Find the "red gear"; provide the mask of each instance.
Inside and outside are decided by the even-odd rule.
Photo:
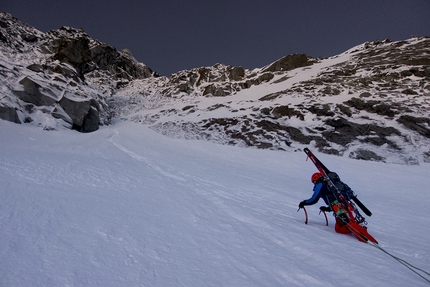
[[[347,225],[340,219],[336,217],[335,231],[338,233],[345,234],[351,233],[351,232],[347,227]]]
[[[318,173],[314,173],[311,177],[312,184],[313,182],[314,184],[322,177],[321,173],[317,172]]]

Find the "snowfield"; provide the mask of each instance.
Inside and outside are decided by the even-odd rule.
[[[286,152],[218,145],[209,142],[174,139],[163,136],[140,124],[118,121],[95,132],[84,134],[69,130],[48,131],[29,125],[17,125],[0,119],[0,257],[0,286],[343,286],[429,286],[428,282],[374,246],[359,242],[354,236],[334,233],[334,216],[329,216],[329,227],[317,208],[324,202],[308,207],[309,224],[305,226],[303,211],[297,211],[299,201],[311,197],[313,185],[308,178],[317,169],[302,151]],[[361,200],[374,214],[367,219],[369,233],[375,237],[384,250],[428,272],[430,264],[429,192],[430,180],[430,163],[411,166],[361,161],[315,153],[329,169],[337,171],[343,181],[349,184]]]

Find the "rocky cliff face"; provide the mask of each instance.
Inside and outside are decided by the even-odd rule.
[[[66,27],[43,33],[4,13],[0,13],[0,79],[2,86],[0,93],[0,118],[18,123],[30,122],[46,129],[71,128],[84,132],[96,131],[100,125],[110,124],[111,116],[145,124],[157,131],[171,137],[213,141],[218,143],[278,150],[298,150],[308,145],[322,152],[359,159],[415,164],[430,161],[430,38],[419,37],[393,42],[389,40],[368,42],[329,59],[316,59],[303,54],[289,55],[264,67],[252,70],[220,64],[181,71],[167,77],[160,77],[145,65],[136,61],[129,51],[119,51],[106,44],[90,38],[83,30]]]
[[[153,72],[143,64],[137,62],[131,55],[129,51],[119,51],[108,45],[92,39],[81,29],[65,27],[47,33],[43,33],[23,23],[6,13],[0,13],[0,47],[2,54],[0,61],[0,73],[3,86],[1,93],[0,118],[18,123],[34,122],[46,129],[54,129],[59,125],[75,129],[84,132],[89,132],[97,130],[100,124],[108,124],[110,120],[110,111],[105,102],[105,96],[111,94],[111,90],[121,83],[153,76]],[[100,90],[98,82],[109,82],[110,90]]]

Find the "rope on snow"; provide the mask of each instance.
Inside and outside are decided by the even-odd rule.
[[[391,257],[422,278],[426,281],[430,283],[430,277],[430,273],[424,270],[413,265],[405,260],[398,257],[388,252],[388,251],[381,247],[376,243],[367,240],[366,243],[380,250]],[[348,223],[346,221],[339,217],[344,223]],[[422,274],[429,276],[429,278],[427,278]],[[424,273],[423,274],[418,273],[420,272]],[[335,213],[335,217],[337,217],[336,215]]]
[[[397,261],[415,273],[426,281],[430,283],[430,279],[427,278],[418,272],[419,271],[425,274],[430,277],[430,273],[411,264],[403,259],[400,258],[390,253],[381,247],[379,245],[372,242],[367,242],[367,243],[376,248],[380,250],[390,256]]]

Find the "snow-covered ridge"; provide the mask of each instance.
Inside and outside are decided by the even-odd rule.
[[[136,61],[129,51],[121,51],[91,38],[81,29],[65,27],[44,34],[5,13],[0,13],[0,79],[2,86],[0,93],[0,118],[19,123],[29,122],[49,130],[67,127],[87,132],[97,130],[100,125],[110,124],[112,117],[142,123],[163,134],[176,138],[206,140],[224,144],[271,149],[296,150],[308,145],[321,152],[360,159],[411,164],[430,161],[430,122],[429,118],[430,74],[430,38],[414,37],[407,40],[393,42],[388,40],[365,43],[352,48],[339,55],[325,59],[317,59],[301,54],[289,55],[264,67],[251,70],[221,64],[181,71],[167,77],[158,75],[145,65]]]
[[[339,55],[326,59],[312,59],[307,65],[289,70],[268,71],[264,69],[244,70],[241,77],[234,79],[228,76],[233,67],[219,64],[215,66],[180,72],[171,76],[168,80],[161,78],[144,79],[117,91],[111,101],[141,101],[137,104],[118,110],[116,116],[149,125],[155,130],[172,137],[191,139],[208,140],[221,143],[272,149],[297,150],[310,145],[322,152],[360,159],[412,164],[429,160],[430,123],[429,118],[430,72],[428,58],[430,51],[430,38],[412,38],[405,41],[393,42],[389,40],[367,43],[354,47]],[[208,81],[198,83],[198,72],[203,70],[213,75]],[[247,86],[242,84],[250,79],[263,78],[263,81]],[[155,84],[159,87],[152,92],[143,88]],[[208,93],[208,86],[213,93]]]

